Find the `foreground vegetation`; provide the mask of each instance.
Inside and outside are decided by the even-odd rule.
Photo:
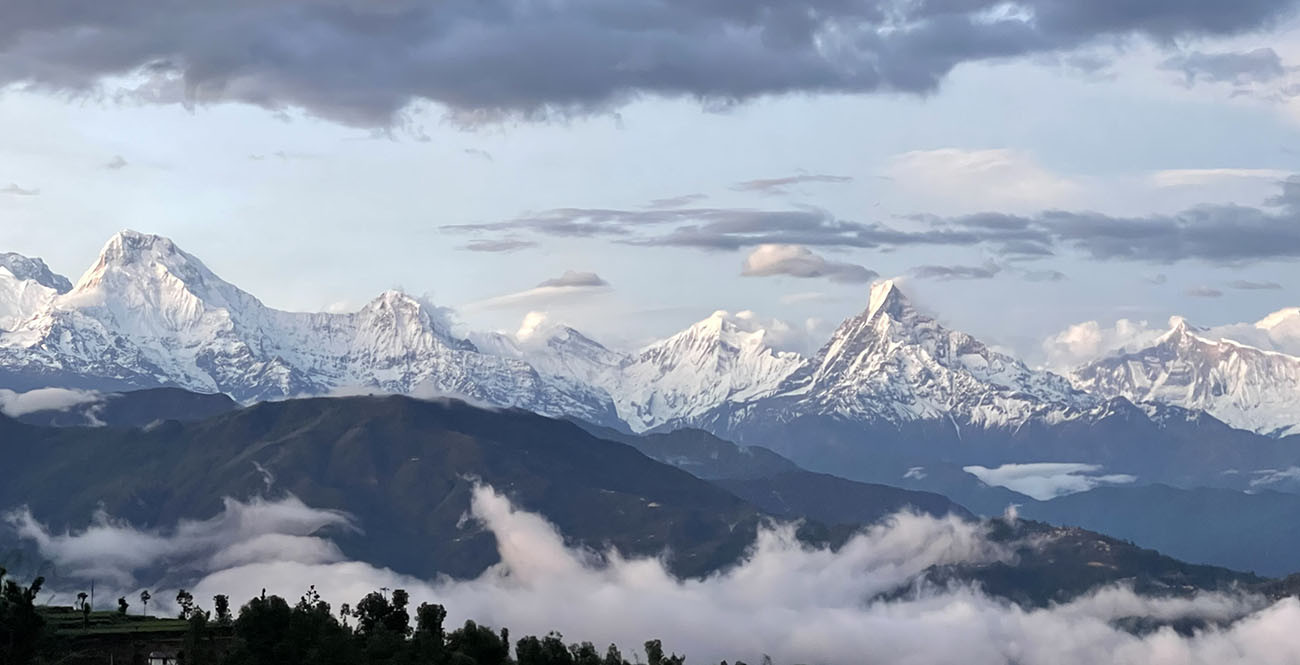
[[[88,661],[77,640],[119,637],[128,640],[143,632],[175,635],[180,664],[200,665],[631,665],[614,644],[602,652],[589,642],[567,644],[559,633],[521,638],[512,644],[508,629],[496,630],[470,621],[450,632],[443,626],[448,612],[440,605],[426,603],[416,607],[412,618],[408,594],[402,590],[372,592],[353,606],[345,604],[336,612],[312,588],[293,605],[280,597],[263,593],[232,613],[226,596],[214,596],[211,611],[200,609],[191,594],[181,590],[176,599],[181,613],[177,619],[161,620],[131,615],[128,600],[119,598],[117,613],[95,612],[79,597],[79,611],[70,619],[67,611],[52,613],[35,602],[44,580],[38,577],[29,587],[7,578],[0,567],[0,664],[19,665]],[[686,657],[666,654],[659,640],[649,640],[643,645],[646,665],[683,665]],[[141,598],[147,608],[147,591]]]

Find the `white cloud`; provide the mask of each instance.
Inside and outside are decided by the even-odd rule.
[[[1088,321],[1072,325],[1044,341],[1042,346],[1045,353],[1047,366],[1058,371],[1067,371],[1083,364],[1121,350],[1137,350],[1154,342],[1166,330],[1151,327],[1146,321],[1136,321],[1120,318],[1113,326],[1105,327],[1096,321]]]
[[[968,212],[977,210],[1034,211],[1076,202],[1084,188],[1080,183],[1049,171],[1025,151],[1009,149],[968,150],[956,148],[905,152],[893,157],[886,173],[901,187],[929,200],[946,199]]]
[[[131,584],[137,571],[160,564],[175,565],[182,569],[208,571],[259,560],[288,560],[316,562],[337,561],[343,557],[332,543],[314,537],[322,528],[351,529],[350,517],[340,512],[309,508],[294,496],[275,502],[257,499],[247,502],[225,499],[222,512],[211,520],[183,521],[170,530],[139,529],[98,510],[85,530],[75,532],[53,533],[37,521],[26,507],[4,514],[3,520],[20,538],[34,542],[42,554],[67,574],[80,577],[104,579],[122,585]]]
[[[787,276],[799,278],[824,278],[841,283],[868,283],[880,275],[860,265],[844,262],[831,261],[801,245],[779,244],[764,244],[756,247],[745,259],[742,266],[742,276]]]
[[[1046,355],[1046,366],[1057,371],[1068,371],[1088,362],[1122,351],[1132,351],[1147,347],[1182,319],[1175,316],[1162,328],[1152,327],[1147,322],[1121,319],[1111,326],[1104,326],[1096,321],[1088,321],[1072,325],[1043,341],[1042,348]],[[1293,307],[1279,310],[1253,323],[1237,323],[1197,329],[1194,334],[1212,340],[1229,340],[1267,350],[1300,356],[1300,308]]]
[[[962,469],[975,476],[982,482],[988,485],[1004,487],[1039,500],[1047,500],[1064,495],[1087,491],[1102,485],[1129,484],[1137,481],[1136,477],[1125,474],[1100,474],[1102,467],[1095,465],[1071,463],[1027,463],[1023,464],[1006,464],[992,469],[980,466],[967,466]]]
[[[506,626],[517,636],[560,630],[568,639],[620,644],[627,653],[649,637],[663,638],[666,648],[687,654],[691,663],[741,659],[755,663],[768,653],[775,663],[964,663],[970,665],[1079,665],[1103,662],[1125,665],[1210,665],[1296,662],[1300,657],[1300,601],[1290,597],[1268,606],[1260,597],[1240,594],[1202,594],[1191,597],[1148,598],[1124,588],[1107,588],[1066,603],[1030,610],[963,586],[940,589],[916,582],[929,566],[1007,560],[1008,551],[986,539],[981,525],[904,513],[851,539],[837,551],[804,547],[789,526],[765,531],[743,563],[705,579],[679,580],[668,574],[659,559],[626,559],[609,552],[607,563],[565,545],[563,537],[541,517],[518,510],[488,487],[473,492],[471,515],[496,536],[501,562],[474,580],[428,582],[358,562],[330,560],[334,552],[295,543],[280,551],[269,539],[235,538],[239,546],[226,548],[238,565],[216,571],[217,557],[195,552],[204,572],[192,591],[201,602],[220,592],[240,601],[266,591],[294,599],[312,583],[335,606],[382,587],[408,589],[414,602],[445,603],[452,627],[468,617],[492,626]],[[1114,622],[1131,616],[1165,622],[1184,618],[1233,623],[1224,628],[1208,627],[1187,637],[1165,627],[1139,636],[1118,628]],[[98,550],[110,554],[124,548],[179,550],[158,541],[105,540]],[[902,585],[914,590],[894,600],[871,600]],[[154,596],[163,600],[172,594],[157,589]]]
[[[558,277],[545,280],[531,289],[486,299],[467,305],[467,309],[498,309],[541,308],[561,303],[577,301],[608,292],[610,287],[608,282],[593,272],[579,272],[568,270]]]
[[[41,411],[65,411],[78,406],[99,401],[102,397],[99,393],[92,391],[56,388],[43,388],[21,393],[6,389],[0,389],[0,412],[10,417],[17,417]]]
[[[1284,180],[1292,174],[1288,171],[1271,169],[1246,169],[1218,168],[1216,169],[1177,169],[1156,171],[1150,177],[1152,184],[1157,187],[1199,187],[1220,184],[1225,181],[1244,180],[1266,180],[1279,181]]]

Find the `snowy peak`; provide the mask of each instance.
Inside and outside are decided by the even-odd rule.
[[[1050,373],[1034,371],[1015,359],[996,352],[966,333],[948,330],[932,318],[917,311],[894,282],[886,281],[873,286],[867,308],[859,315],[844,321],[822,348],[780,386],[777,396],[793,401],[796,411],[847,418],[897,422],[955,417],[986,425],[1016,424],[1033,417],[1065,417],[1093,407],[1096,401],[1074,390],[1066,379]]]
[[[6,270],[12,278],[18,281],[31,281],[61,294],[69,291],[74,287],[67,278],[54,272],[40,258],[31,258],[15,253],[0,253],[0,269]]]
[[[720,310],[675,335],[646,347],[623,364],[610,388],[621,416],[635,430],[649,429],[673,421],[687,420],[725,403],[746,401],[770,394],[804,360],[799,354],[775,350],[768,342],[769,335],[750,312],[731,313]]]
[[[574,415],[605,424],[614,422],[613,402],[600,389],[547,380],[526,363],[480,353],[471,342],[453,336],[446,311],[397,291],[384,292],[360,310],[350,314],[296,313],[274,310],[224,280],[166,237],[123,231],[109,240],[94,264],[68,293],[52,298],[13,330],[0,332],[0,370],[23,381],[95,387],[112,390],[169,385],[204,392],[222,392],[245,402],[337,391],[370,390],[437,395],[455,395],[503,406],[517,406],[553,416]]]
[[[1123,397],[1138,403],[1153,402],[1204,411],[1233,426],[1277,437],[1300,432],[1300,357],[1263,349],[1226,338],[1217,338],[1209,331],[1196,329],[1176,316],[1170,330],[1147,347],[1097,360],[1076,369],[1070,376],[1076,387],[1107,397]],[[1273,329],[1290,324],[1293,315],[1286,309],[1256,324],[1256,329]]]
[[[913,313],[912,306],[894,280],[883,280],[873,285],[870,292],[868,307],[863,314],[864,319],[871,320],[886,316],[895,319],[904,319]]]
[[[53,273],[43,261],[12,253],[0,253],[0,331],[15,329],[31,316],[46,306],[57,296],[70,290],[73,286],[65,277]]]

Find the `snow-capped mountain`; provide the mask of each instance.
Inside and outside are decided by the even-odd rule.
[[[775,350],[769,343],[767,331],[725,311],[718,311],[681,332],[644,348],[622,365],[618,384],[610,387],[622,417],[635,430],[649,429],[674,420],[689,420],[725,403],[745,402],[769,395],[804,361],[799,354]]]
[[[46,306],[55,296],[70,291],[73,285],[64,277],[53,273],[43,261],[11,253],[0,253],[0,331],[13,329],[27,317]]]
[[[172,385],[203,392],[224,392],[243,402],[345,390],[374,390],[433,395],[448,394],[555,415],[572,415],[607,423],[616,421],[611,400],[601,389],[544,376],[524,362],[478,352],[472,343],[454,336],[439,310],[399,292],[386,292],[353,314],[295,313],[274,310],[224,280],[166,238],[125,231],[111,238],[95,264],[67,293],[57,295],[12,330],[0,335],[0,367],[11,382],[115,389]]]
[[[1048,372],[1032,370],[1018,360],[995,351],[966,333],[949,330],[914,307],[892,280],[874,285],[866,311],[843,322],[824,346],[781,383],[773,397],[786,403],[783,407],[791,416],[828,415],[853,420],[896,423],[953,418],[969,424],[989,427],[1015,425],[1034,417],[1057,420],[1074,417],[1096,407],[1101,401],[1074,388],[1066,378]]]
[[[798,354],[775,350],[768,342],[768,332],[747,317],[718,311],[678,333],[628,355],[610,350],[570,327],[547,322],[539,316],[531,314],[514,336],[497,333],[470,336],[483,351],[526,361],[543,373],[601,387],[613,397],[620,418],[634,431],[643,431],[674,421],[690,419],[727,402],[742,402],[769,394],[804,360]]]
[[[1300,433],[1300,357],[1259,348],[1197,330],[1179,318],[1170,330],[1148,347],[1096,360],[1075,370],[1071,376],[1076,386],[1099,395],[1125,397],[1135,402],[1153,402],[1204,411],[1235,427],[1273,436]],[[1255,325],[1261,335],[1285,332],[1277,330],[1300,322],[1296,309],[1277,312]]]

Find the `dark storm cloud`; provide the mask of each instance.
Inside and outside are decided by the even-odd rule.
[[[1282,192],[1260,207],[1225,204],[1200,205],[1172,215],[1118,217],[1092,212],[1048,211],[1029,216],[989,213],[952,217],[917,216],[899,220],[906,228],[881,223],[843,220],[822,209],[809,207],[775,210],[744,208],[692,208],[645,210],[563,208],[496,223],[442,226],[444,231],[483,234],[529,233],[558,237],[598,237],[629,245],[729,250],[773,244],[825,247],[892,249],[913,246],[983,247],[1005,260],[1030,261],[1069,251],[1095,259],[1167,264],[1191,259],[1230,266],[1258,260],[1300,258],[1300,181],[1294,178],[1281,183]]]
[[[771,195],[788,193],[789,187],[801,184],[843,184],[853,182],[853,177],[822,174],[804,174],[777,178],[757,179],[740,182],[732,185],[731,190],[743,192],[754,192]]]
[[[193,104],[233,99],[278,110],[297,106],[323,117],[360,126],[390,126],[411,101],[425,99],[443,104],[463,121],[603,111],[642,95],[688,96],[713,105],[788,93],[932,92],[952,69],[965,62],[1065,51],[1087,44],[1139,36],[1164,44],[1183,37],[1230,34],[1266,27],[1288,13],[1296,0],[1088,0],[1024,0],[1012,6],[1002,0],[752,0],[559,0],[544,3],[521,0],[228,0],[224,2],[180,2],[173,0],[7,0],[0,23],[0,84],[21,83],[63,91],[94,91],[106,75],[132,74],[138,78],[124,94],[148,102]]]
[[[506,239],[481,239],[468,242],[462,249],[478,252],[509,252],[534,247],[539,244],[534,240]]]
[[[1287,70],[1278,54],[1272,48],[1260,48],[1251,51],[1214,53],[1192,52],[1170,58],[1164,62],[1163,68],[1182,72],[1188,85],[1201,81],[1241,84],[1251,82],[1264,82],[1279,78],[1286,74]]]
[[[994,263],[988,263],[982,266],[942,265],[930,265],[918,266],[911,271],[913,276],[923,279],[933,279],[946,281],[988,279],[994,278],[1001,272],[1002,268]]]

